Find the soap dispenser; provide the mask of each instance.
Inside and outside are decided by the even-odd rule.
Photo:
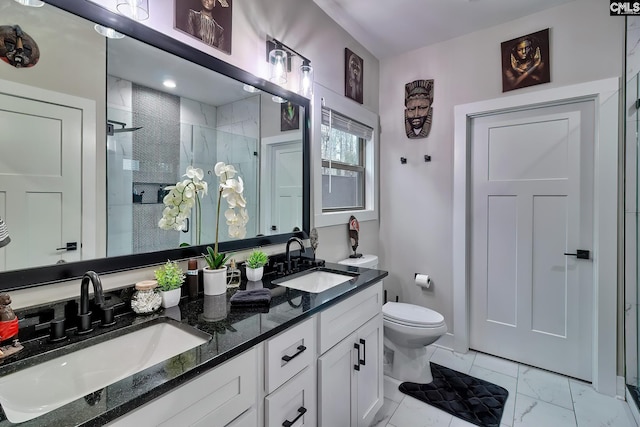
[[[241,271],[237,268],[236,264],[235,259],[231,259],[229,267],[227,271],[227,287],[239,287],[241,280]]]

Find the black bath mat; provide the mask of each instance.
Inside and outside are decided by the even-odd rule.
[[[419,400],[436,407],[454,416],[476,425],[486,427],[499,427],[501,418],[508,395],[508,391],[502,387],[434,363],[430,363],[433,378],[433,382],[428,384],[421,384],[405,382],[398,387],[400,391]]]

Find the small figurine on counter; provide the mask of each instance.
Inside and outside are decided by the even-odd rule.
[[[354,215],[350,216],[348,225],[349,229],[349,237],[353,253],[348,257],[353,258],[358,258],[362,257],[362,254],[357,253],[356,250],[358,246],[359,242],[359,223],[357,219],[356,219]]]
[[[0,358],[7,357],[20,351],[24,348],[19,342],[17,337],[19,328],[18,323],[18,318],[10,306],[11,300],[10,296],[7,294],[0,294]],[[9,339],[13,339],[11,344],[5,344]]]

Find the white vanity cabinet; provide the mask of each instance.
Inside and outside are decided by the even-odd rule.
[[[258,350],[254,347],[168,393],[119,418],[108,425],[116,427],[161,426],[171,427],[178,426],[218,427],[234,426],[232,427],[257,426],[257,413],[255,409],[258,386]]]
[[[299,427],[315,427],[317,423],[316,342],[316,317],[314,316],[270,339],[265,342],[265,391],[266,395],[264,399],[264,427],[294,426]]]
[[[382,358],[383,351],[382,294],[382,281],[373,285],[293,326],[168,393],[119,418],[108,425],[120,427],[157,426],[247,427],[330,427],[369,426],[383,403],[383,381]]]
[[[318,360],[318,426],[323,427],[348,426],[368,427],[384,402],[382,359],[383,350],[382,295],[382,283],[380,282],[327,310],[319,313],[321,355]]]

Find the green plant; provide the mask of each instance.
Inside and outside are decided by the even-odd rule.
[[[203,254],[204,258],[207,263],[208,267],[213,270],[221,268],[226,262],[230,255],[226,255],[225,253],[218,253],[213,249],[209,246],[207,246],[207,254]]]
[[[181,268],[177,263],[178,262],[168,260],[165,264],[158,269],[154,271],[155,277],[158,283],[158,288],[162,291],[168,291],[176,289],[180,287],[184,281],[185,276]]]
[[[259,268],[264,266],[268,261],[268,257],[266,253],[262,251],[258,250],[254,250],[246,260],[246,266],[250,268]]]

